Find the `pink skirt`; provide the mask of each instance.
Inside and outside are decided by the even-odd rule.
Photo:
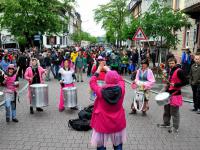
[[[96,132],[95,129],[93,129],[92,134],[91,142],[92,146],[94,146],[98,147],[102,146],[106,147],[109,144],[116,146],[125,142],[126,140],[126,130],[125,128],[121,131],[117,132],[108,134],[104,133]],[[111,139],[111,142],[108,140]]]

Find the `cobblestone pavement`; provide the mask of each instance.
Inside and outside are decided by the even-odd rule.
[[[17,105],[17,118],[19,119],[19,123],[15,123],[11,122],[7,124],[5,120],[5,113],[4,109],[0,109],[0,150],[10,150],[14,149],[25,150],[81,150],[96,149],[90,145],[91,131],[87,132],[78,132],[68,128],[67,120],[77,118],[78,111],[66,110],[63,112],[59,112],[57,106],[59,95],[59,90],[58,81],[54,80],[49,83],[49,107],[44,108],[44,112],[37,112],[33,115],[30,115],[29,110],[29,106],[27,98],[25,95]],[[142,116],[140,112],[136,115],[129,115],[131,103],[133,96],[133,91],[129,85],[126,85],[126,94],[124,104],[127,120],[127,141],[124,145],[124,150],[199,150],[200,146],[200,133],[199,126],[200,122],[199,115],[189,111],[192,107],[192,105],[186,102],[181,109],[181,117],[180,134],[169,134],[166,129],[157,128],[156,124],[161,122],[162,118],[163,108],[158,106],[153,99],[154,95],[153,94],[150,103],[150,109],[147,116]],[[84,107],[90,104],[89,97],[89,91],[88,80],[85,76],[85,82],[81,83],[76,83],[78,90],[78,101],[80,106]],[[112,150],[111,145],[107,149]]]

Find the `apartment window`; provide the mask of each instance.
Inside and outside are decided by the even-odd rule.
[[[179,8],[179,0],[176,0],[176,5],[175,3],[176,7],[175,7],[177,11]]]
[[[63,43],[63,39],[61,35],[60,37],[60,45],[64,44]]]
[[[198,30],[194,29],[193,40],[194,43],[198,42],[197,41],[197,31]]]
[[[62,37],[63,41],[63,45],[66,45],[66,40],[65,36]]]
[[[47,45],[56,45],[56,36],[47,36]]]
[[[186,45],[184,46],[189,47],[189,41],[190,31],[187,31],[186,34]]]

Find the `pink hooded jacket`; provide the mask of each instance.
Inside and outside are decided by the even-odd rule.
[[[31,80],[33,77],[32,67],[28,67],[25,72],[25,76],[24,74],[25,79],[29,82],[28,94],[29,100],[30,98],[30,90]],[[40,82],[43,83],[44,83],[43,76],[44,72],[45,74],[45,69],[44,69],[40,66],[38,66],[38,70],[40,78]]]
[[[29,86],[31,84],[31,80],[29,80],[33,78],[33,76],[32,67],[28,67],[26,70],[25,75],[24,75],[26,80],[29,82]],[[38,66],[38,70],[40,78],[41,83],[44,83],[43,77],[42,77],[45,72],[45,68],[44,70],[41,66]]]
[[[98,86],[97,82],[97,78],[96,76],[92,76],[90,80],[90,86],[92,90],[96,93],[97,97],[94,104],[94,108],[91,120],[91,127],[95,129],[95,131],[102,133],[106,133],[108,134],[122,131],[126,126],[126,122],[125,113],[123,106],[124,97],[125,93],[125,85],[124,81],[120,75],[115,71],[109,71],[106,73],[105,80],[106,84],[102,87]],[[116,87],[116,86],[121,89],[121,93],[122,94],[118,95],[118,100],[113,104],[107,103],[109,102],[105,100],[105,98],[102,94],[103,90],[107,91],[106,90],[107,88],[111,88]],[[110,98],[111,102],[114,99]],[[113,94],[108,93],[111,95]]]

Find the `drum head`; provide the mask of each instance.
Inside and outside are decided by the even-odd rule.
[[[76,87],[67,87],[63,88],[63,90],[68,90],[66,91],[71,90],[76,90]]]
[[[162,93],[158,93],[160,94],[156,95],[155,100],[157,101],[161,101],[169,98],[170,94],[168,92],[164,92]]]
[[[43,87],[47,87],[49,85],[45,84],[34,84],[30,85],[30,87],[37,88]]]
[[[0,91],[0,96],[4,95],[2,94],[4,93]]]

